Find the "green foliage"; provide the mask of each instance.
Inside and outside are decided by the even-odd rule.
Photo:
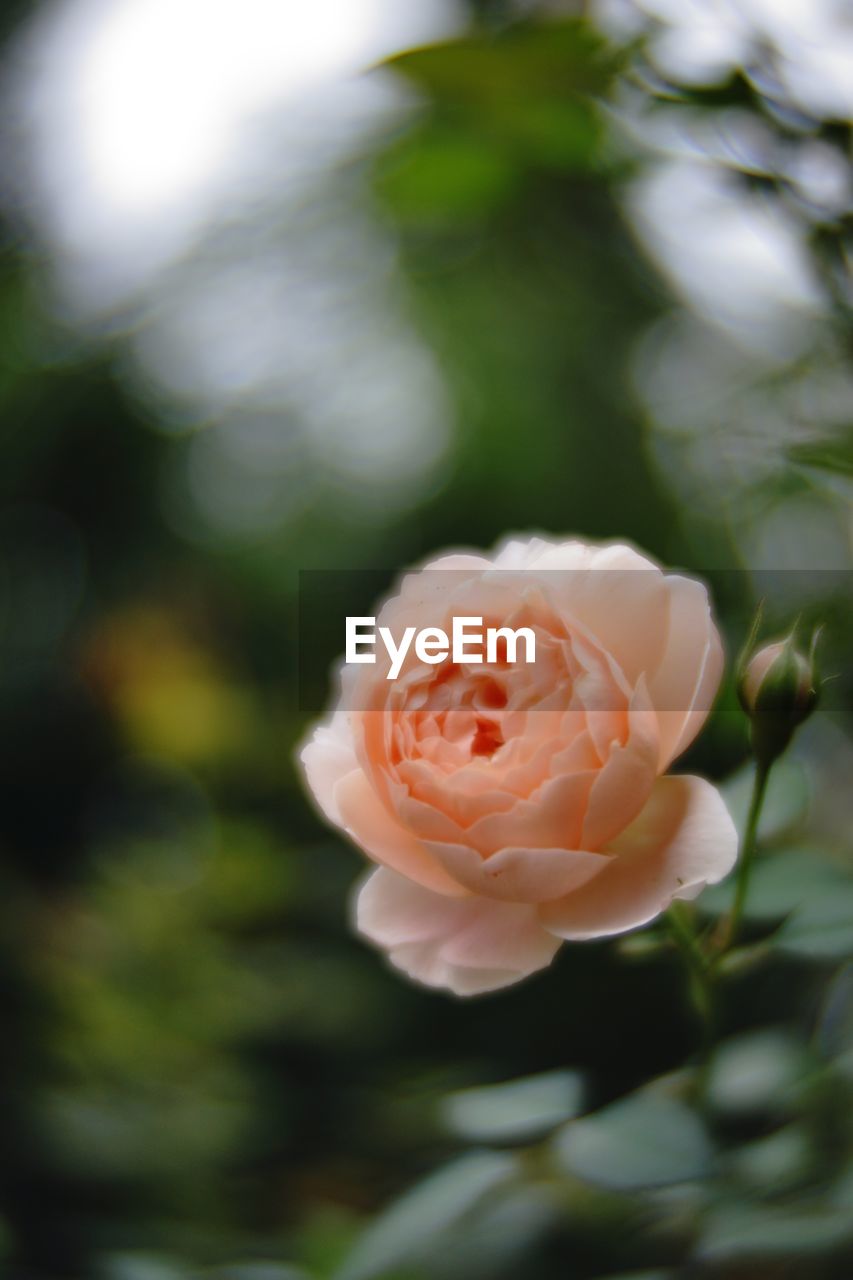
[[[396,55],[386,63],[415,82],[433,98],[456,100],[478,107],[504,112],[520,99],[548,98],[552,100],[586,97],[604,92],[625,57],[582,20],[512,26],[495,37],[473,36]]]
[[[844,432],[824,440],[804,442],[791,446],[789,454],[792,461],[808,467],[812,467],[849,476],[853,473],[853,428],[847,428]]]
[[[500,1192],[516,1176],[516,1164],[509,1155],[475,1151],[434,1172],[381,1214],[360,1238],[338,1275],[340,1280],[366,1280],[399,1272],[403,1266],[427,1257],[440,1240],[447,1239],[447,1247],[452,1249],[452,1233],[488,1199]]]
[[[446,1097],[442,1104],[442,1117],[449,1130],[467,1141],[495,1144],[510,1143],[543,1135],[560,1123],[579,1113],[583,1093],[583,1082],[576,1073],[561,1071],[502,1084],[464,1090]]]
[[[712,1159],[711,1148],[700,1121],[689,1107],[657,1089],[636,1093],[568,1126],[561,1136],[557,1148],[558,1158],[567,1171],[590,1183],[617,1191],[635,1191],[701,1179],[709,1174]]]

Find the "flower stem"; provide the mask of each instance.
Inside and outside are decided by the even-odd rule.
[[[772,764],[757,762],[739,863],[733,904],[722,930],[716,957],[718,959],[728,950],[737,938],[743,915],[757,840],[757,830]]]
[[[702,1038],[699,1050],[694,1092],[697,1103],[704,1106],[717,1027],[716,986],[719,961],[737,938],[741,924],[757,840],[757,831],[772,763],[758,761],[742,843],[733,905],[715,940],[701,940],[697,937],[683,902],[673,901],[664,918],[669,932],[685,960],[691,1000],[701,1022]]]
[[[712,968],[708,958],[703,951],[685,914],[684,904],[676,901],[671,904],[665,918],[670,934],[684,957],[687,969],[691,998],[702,1025],[702,1039],[699,1057],[703,1068],[709,1057],[714,1037],[715,1009]]]

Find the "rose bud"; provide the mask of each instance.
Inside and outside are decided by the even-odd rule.
[[[754,753],[758,762],[769,766],[786,749],[797,727],[810,716],[818,701],[814,664],[814,640],[808,656],[796,649],[793,632],[783,640],[768,644],[753,655],[742,669],[738,690],[741,703],[751,721],[751,736]]]

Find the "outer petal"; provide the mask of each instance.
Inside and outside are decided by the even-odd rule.
[[[665,770],[671,761],[685,750],[701,728],[716,694],[723,671],[724,659],[721,641],[713,621],[707,589],[701,582],[675,575],[665,579],[670,595],[668,639],[660,663],[647,679],[651,700],[657,711],[660,730],[660,771]]]
[[[385,868],[374,871],[358,890],[355,913],[358,931],[389,953],[391,962],[414,979],[428,986],[443,988],[460,995],[471,995],[507,986],[548,965],[559,946],[559,940],[540,926],[535,907],[474,897],[451,899],[434,893]]]
[[[600,873],[610,860],[608,855],[582,850],[569,850],[562,848],[504,848],[485,859],[469,846],[428,841],[429,848],[454,879],[475,894],[506,901],[531,903],[560,898]]]
[[[358,766],[355,748],[347,716],[344,712],[336,711],[329,721],[316,725],[311,736],[298,754],[304,769],[309,789],[324,815],[333,823],[340,825],[341,819],[334,796],[336,786],[341,779]]]
[[[598,876],[561,900],[539,907],[543,925],[561,938],[580,940],[621,933],[645,924],[666,908],[675,897],[693,897],[705,884],[718,882],[731,870],[737,855],[737,832],[718,790],[702,778],[686,776],[672,776],[659,779],[649,801],[640,815],[606,850],[615,856]]]
[[[430,854],[418,838],[397,821],[387,809],[361,769],[357,768],[340,780],[335,790],[335,802],[340,815],[340,822],[348,834],[372,860],[389,866],[439,894],[462,896],[468,894]]]
[[[592,786],[583,828],[581,847],[596,850],[602,849],[634,820],[645,807],[656,781],[659,746],[659,728],[655,714],[650,708],[642,676],[629,711],[629,735],[626,744],[612,746],[607,760],[599,772]]]
[[[491,557],[496,568],[511,570],[528,570],[536,568],[575,570],[587,568],[595,548],[589,544],[577,539],[558,541],[534,536],[530,537],[510,537],[502,541],[495,549]]]
[[[661,659],[667,633],[668,597],[666,579],[657,565],[627,545],[611,544],[596,548],[583,572],[566,574],[561,596],[570,615],[585,627],[617,664],[632,685],[646,672],[656,667]]]
[[[495,559],[498,566],[511,569],[531,570],[540,575],[550,594],[560,601],[570,617],[582,625],[615,660],[632,684],[645,672],[657,666],[660,661],[666,637],[668,599],[665,578],[657,564],[628,545],[619,543],[589,544],[573,540],[562,542],[534,538],[504,542],[498,550]],[[631,626],[626,628],[626,617],[631,619]]]

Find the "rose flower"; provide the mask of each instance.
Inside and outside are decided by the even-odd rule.
[[[358,890],[355,911],[358,931],[387,952],[393,964],[419,982],[465,996],[506,986],[549,964],[561,942],[620,934],[650,922],[676,898],[691,898],[732,869],[738,845],[734,826],[718,791],[700,776],[662,776],[703,724],[721,678],[724,657],[703,583],[664,571],[629,546],[531,540],[509,540],[490,555],[451,553],[405,576],[397,593],[385,602],[376,621],[392,630],[444,626],[460,615],[482,617],[489,626],[529,627],[536,635],[535,662],[485,661],[424,663],[410,647],[397,679],[389,680],[382,662],[345,668],[337,709],[311,735],[301,754],[309,787],[326,817],[360,847],[375,866]]]

